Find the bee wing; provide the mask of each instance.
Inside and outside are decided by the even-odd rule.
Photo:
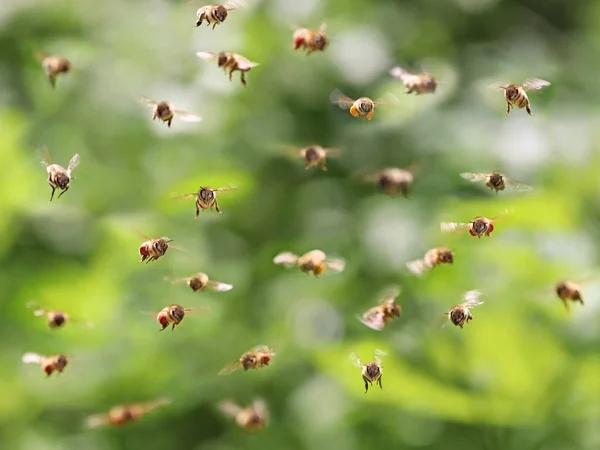
[[[43,167],[47,167],[53,164],[47,145],[42,148],[42,157],[41,164]]]
[[[395,286],[388,288],[383,294],[380,301],[385,302],[392,301],[397,297],[399,296],[402,290],[403,289],[399,286]]]
[[[383,362],[383,358],[387,355],[387,352],[384,351],[379,349],[376,349],[374,353],[374,357],[375,361],[381,364]]]
[[[442,222],[441,221],[440,226],[441,231],[445,233],[449,232],[453,232],[466,229],[470,226],[470,223],[466,223],[446,222]]]
[[[374,101],[374,104],[379,105],[393,104],[397,104],[399,101],[398,97],[397,97],[393,94],[389,92],[386,92],[383,96]]]
[[[530,186],[526,184],[506,177],[503,177],[506,186],[510,187],[516,190],[521,192],[533,190],[533,187]]]
[[[164,277],[164,280],[167,281],[171,282],[173,284],[183,283],[187,283],[189,280],[193,278],[194,277],[175,278]]]
[[[528,78],[523,82],[522,86],[524,90],[539,90],[550,85],[551,85],[551,83],[545,80],[536,78]]]
[[[225,292],[230,290],[234,287],[232,285],[216,281],[210,280],[209,280],[207,284],[210,288],[212,290],[216,292]]]
[[[476,173],[464,172],[466,173],[461,173],[460,176],[461,177],[472,182],[478,182],[483,180],[486,179],[489,174],[480,173]]]
[[[228,364],[222,369],[218,372],[218,375],[222,375],[229,374],[236,371],[237,370],[241,367],[241,363],[238,359]]]
[[[78,166],[80,161],[80,158],[79,154],[75,154],[71,159],[68,165],[67,171],[69,174]]]
[[[229,0],[222,5],[229,11],[238,9],[246,5],[247,2],[244,0]]]
[[[237,61],[238,68],[242,70],[249,70],[260,65],[260,63],[254,62],[238,54],[235,54]]]
[[[274,257],[273,262],[276,264],[281,264],[285,266],[292,266],[296,264],[298,259],[298,256],[290,252],[284,252],[279,254]]]
[[[271,355],[275,355],[274,348],[267,345],[261,344],[256,346],[249,350],[251,352],[255,352],[268,353]]]
[[[171,403],[173,401],[169,398],[165,397],[161,398],[159,398],[155,400],[143,403],[142,403],[135,405],[142,409],[143,412],[146,413],[150,412],[158,408],[158,407],[166,405]]]
[[[408,71],[403,68],[399,66],[397,66],[392,68],[389,72],[390,75],[401,80],[402,80],[403,77],[407,75],[411,75]]]
[[[509,210],[507,209],[505,209],[500,215],[490,219],[487,219],[491,222],[496,222],[500,220],[504,217],[509,214]]]
[[[354,352],[349,355],[349,358],[353,363],[356,367],[362,368],[362,366],[363,366],[359,357],[358,357]]]
[[[217,59],[218,55],[217,53],[209,52],[197,52],[196,55],[201,58],[205,60],[211,61]]]
[[[330,99],[331,103],[336,104],[343,109],[347,109],[351,108],[355,101],[355,100],[349,97],[344,94],[338,89],[334,89],[330,95]]]
[[[265,420],[268,418],[268,412],[267,408],[266,403],[263,399],[257,399],[253,402],[252,406],[255,412]]]
[[[35,310],[32,313],[36,316],[41,316],[46,315],[48,311],[46,309],[42,308],[36,303],[32,301],[31,301],[26,304],[27,308]]]
[[[172,111],[181,119],[181,120],[189,122],[199,122],[203,119],[200,116],[176,109]]]
[[[488,88],[496,90],[505,90],[510,84],[510,82],[508,81],[504,81],[495,83],[489,85]]]
[[[87,417],[87,418],[85,422],[85,426],[88,428],[95,428],[103,426],[108,425],[110,422],[108,414],[97,414]]]
[[[421,276],[430,270],[431,270],[432,267],[428,265],[424,259],[419,259],[421,260],[416,260],[406,263],[408,270],[416,276]]]
[[[172,194],[172,198],[196,198],[198,194],[196,193],[191,193],[187,194]]]
[[[478,299],[484,294],[478,290],[472,290],[464,293],[463,298],[463,302],[461,305],[468,308],[472,308],[480,305],[484,303]]]
[[[144,96],[142,96],[141,99],[142,102],[150,106],[153,106],[157,104],[157,102]]]
[[[36,353],[30,352],[28,352],[22,355],[22,362],[26,364],[41,364],[45,358],[44,356]]]
[[[79,326],[81,326],[87,328],[93,328],[94,326],[94,324],[93,323],[89,321],[85,321],[81,320],[78,318],[73,318],[69,316],[68,315],[68,320],[73,323]]]
[[[327,25],[327,23],[326,22],[322,22],[319,27],[319,31],[323,32],[326,31]]]
[[[342,272],[344,269],[346,264],[344,259],[339,258],[328,258],[324,261],[328,269],[334,272]]]
[[[229,400],[222,402],[218,404],[218,409],[224,414],[228,416],[235,417],[241,412],[243,411],[243,408],[233,402]]]
[[[338,148],[324,148],[324,149],[326,153],[327,157],[339,157],[341,154],[341,150]]]
[[[213,189],[214,192],[222,192],[229,191],[237,189],[237,186],[227,186],[229,187],[224,187],[216,189]]]
[[[362,316],[356,316],[358,320],[366,326],[376,331],[380,331],[384,328],[385,324],[384,319],[384,314],[378,311],[378,307],[374,307],[365,312]]]

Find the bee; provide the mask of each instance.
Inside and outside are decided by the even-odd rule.
[[[478,182],[484,180],[486,181],[486,186],[497,193],[506,189],[504,188],[512,188],[518,191],[528,191],[533,189],[532,187],[523,183],[513,180],[498,172],[484,173],[468,173],[460,173],[461,177],[472,182]]]
[[[157,260],[164,255],[169,247],[169,243],[173,240],[167,237],[157,238],[150,238],[144,235],[145,242],[139,247],[139,252],[142,257],[139,262],[143,262],[147,259],[146,263]]]
[[[439,247],[428,250],[425,254],[423,259],[412,261],[407,263],[407,267],[415,276],[420,276],[427,272],[437,265],[446,264],[453,264],[453,252],[446,247]]]
[[[484,303],[485,302],[479,300],[482,294],[480,291],[474,290],[465,293],[463,297],[464,302],[452,308],[445,315],[450,322],[462,329],[464,324],[474,319],[469,309],[471,309]]]
[[[215,189],[208,187],[203,187],[201,186],[197,193],[184,194],[180,195],[175,195],[176,198],[196,198],[195,205],[196,210],[195,219],[197,219],[201,211],[215,208],[218,213],[222,213],[218,204],[216,193],[236,189],[238,188],[234,186]]]
[[[174,331],[175,327],[181,323],[185,316],[186,312],[198,310],[197,308],[185,308],[177,304],[171,304],[158,312],[157,317],[157,321],[162,327],[161,331],[165,330],[169,325],[172,325],[172,331]],[[206,311],[206,308],[202,308],[202,310]]]
[[[360,176],[364,181],[376,183],[381,190],[389,195],[394,196],[400,191],[404,196],[408,198],[409,191],[414,179],[413,173],[408,170],[397,168],[386,168],[377,172],[371,172]]]
[[[205,19],[209,27],[213,23],[212,29],[214,30],[217,25],[225,21],[230,11],[237,9],[243,2],[240,0],[235,1],[237,2],[229,1],[222,5],[220,4],[213,4],[204,6],[198,9],[196,13],[197,17],[197,21],[193,27],[199,27]]]
[[[202,118],[194,114],[189,113],[176,109],[173,104],[167,101],[155,101],[145,97],[142,97],[142,102],[153,107],[153,115],[152,120],[159,119],[166,123],[169,128],[175,115],[176,115],[182,120],[188,122],[200,122]]]
[[[387,353],[380,350],[376,349],[374,353],[374,361],[366,364],[362,364],[358,356],[354,353],[350,354],[350,358],[354,363],[355,366],[362,369],[362,377],[365,383],[365,393],[368,393],[369,384],[376,382],[382,390],[382,359]]]
[[[293,49],[296,50],[300,48],[306,49],[308,55],[317,51],[323,51],[328,44],[329,40],[325,33],[326,24],[321,24],[320,28],[317,30],[306,28],[299,28],[294,31],[293,36]]]
[[[569,280],[565,280],[558,282],[555,286],[555,291],[560,300],[562,301],[568,312],[569,308],[569,301],[578,302],[582,305],[585,305],[582,297],[580,284],[588,281],[597,277],[593,276],[576,281]]]
[[[395,303],[395,298],[399,295],[401,291],[400,287],[394,287],[385,293],[382,299],[383,302],[379,305],[371,308],[361,315],[363,316],[358,318],[358,320],[368,327],[377,331],[381,331],[389,321],[399,317],[401,310],[401,306]]]
[[[54,329],[63,327],[67,322],[78,322],[65,312],[56,310],[49,310],[39,307],[36,303],[32,302],[28,302],[27,307],[31,309],[34,309],[33,314],[38,317],[42,316],[46,316],[49,328]],[[90,327],[93,325],[89,322],[83,322],[84,326]]]
[[[92,428],[109,425],[113,425],[116,426],[135,421],[145,414],[151,412],[159,407],[171,403],[170,399],[164,398],[149,402],[129,404],[116,406],[110,409],[108,413],[89,416],[86,422],[88,428]]]
[[[322,275],[325,271],[340,272],[344,270],[345,266],[345,261],[338,258],[328,258],[324,252],[320,250],[312,250],[301,256],[298,256],[290,252],[283,252],[277,255],[272,261],[276,264],[281,264],[289,268],[297,265],[300,269],[308,275],[311,271],[316,276]]]
[[[52,88],[55,88],[56,82],[56,77],[60,74],[65,74],[72,70],[72,66],[69,60],[65,58],[57,56],[49,56],[39,52],[38,57],[41,61],[42,66],[51,84]]]
[[[493,222],[498,221],[501,217],[496,217],[491,219],[483,216],[477,216],[467,223],[445,222],[441,222],[440,227],[442,232],[446,233],[466,229],[468,228],[471,235],[479,238],[483,235],[489,237],[492,232],[493,232],[494,228]]]
[[[526,108],[527,113],[531,116],[533,115],[530,106],[530,102],[526,91],[535,90],[539,90],[550,85],[552,83],[541,79],[533,78],[529,78],[524,81],[522,85],[501,83],[491,85],[490,88],[504,91],[505,98],[507,105],[506,113],[509,114],[512,107],[518,107],[519,109]]]
[[[265,402],[259,399],[253,402],[250,406],[244,408],[231,401],[225,401],[220,403],[219,406],[220,411],[227,416],[234,417],[238,426],[248,431],[262,431],[264,428],[268,419],[268,413]]]
[[[185,282],[194,292],[203,291],[208,287],[215,292],[225,292],[230,290],[234,287],[232,285],[212,280],[210,280],[207,274],[201,272],[189,277],[175,279],[171,280],[167,278],[167,280],[173,283],[178,283]]]
[[[348,109],[351,115],[360,119],[365,118],[371,120],[374,113],[375,105],[382,105],[390,103],[391,100],[396,98],[392,94],[388,93],[385,95],[391,99],[386,102],[384,99],[379,99],[375,101],[367,97],[362,97],[355,100],[342,93],[339,89],[335,89],[330,96],[330,101],[343,109]]]
[[[215,60],[218,62],[218,66],[223,68],[226,72],[228,71],[230,81],[231,81],[233,72],[237,70],[241,72],[241,81],[244,86],[246,86],[245,73],[261,64],[249,60],[239,54],[227,51],[223,51],[218,53],[206,52],[197,52],[196,55],[203,59],[211,61]]]
[[[327,148],[314,144],[302,148],[294,147],[286,147],[286,151],[297,156],[299,154],[305,163],[305,168],[308,169],[319,166],[323,171],[327,171],[326,161],[328,157],[337,157],[341,154],[340,149],[336,148]]]
[[[44,148],[44,156],[41,162],[42,166],[46,168],[48,175],[48,184],[51,186],[52,190],[50,201],[52,201],[55,193],[56,188],[62,191],[57,198],[60,198],[69,189],[71,178],[72,180],[71,174],[79,164],[80,158],[77,153],[72,157],[68,165],[67,169],[65,169],[61,166],[52,162],[47,148]]]
[[[413,74],[400,67],[395,67],[390,70],[390,74],[401,81],[407,89],[406,93],[410,94],[414,92],[418,95],[428,93],[434,93],[438,83],[435,77],[426,73],[420,74]]]
[[[241,367],[246,371],[253,369],[257,369],[269,365],[272,357],[277,354],[273,350],[273,348],[265,345],[260,345],[242,354],[240,358],[226,365],[218,374],[222,375],[231,373],[237,370]]]
[[[35,353],[29,352],[22,355],[22,362],[28,364],[37,364],[41,365],[42,370],[46,373],[48,377],[54,372],[62,373],[67,365],[69,360],[65,355],[59,354],[54,355],[50,356],[45,356]]]

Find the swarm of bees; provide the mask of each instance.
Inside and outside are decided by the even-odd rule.
[[[272,263],[289,268],[296,267],[306,274],[318,277],[326,273],[339,273],[345,270],[346,260],[328,256],[322,250],[314,249],[300,256],[288,251],[277,254]],[[86,423],[90,427],[110,425],[116,426],[135,421],[147,413],[169,403],[170,399],[163,398],[152,401],[115,406],[106,413],[89,416]],[[376,331],[382,331],[400,316],[403,308],[395,301],[401,291],[400,287],[393,287],[384,293],[379,304],[369,308],[357,318],[364,326]],[[240,428],[250,431],[262,431],[268,422],[267,404],[259,398],[246,408],[230,400],[219,403],[218,408],[225,416],[233,418]],[[376,184],[383,192],[393,196],[399,193],[408,197],[414,178],[414,170],[388,167],[381,170],[361,175],[361,179]],[[364,96],[355,99],[346,95],[337,88],[330,93],[330,102],[349,112],[354,118],[372,120],[376,106],[394,104],[400,100],[390,93],[376,100]],[[551,85],[548,81],[529,77],[521,84],[500,83],[490,87],[504,91],[507,115],[514,106],[532,115],[528,92],[537,91]],[[229,51],[210,52],[200,51],[195,54],[203,60],[215,63],[226,72],[231,82],[234,72],[239,71],[242,85],[247,86],[246,73],[260,65],[237,53]],[[389,69],[389,75],[399,80],[406,89],[406,94],[435,94],[441,81],[424,70],[419,75],[399,66]],[[273,347],[260,345],[247,351],[218,371],[219,375],[229,374],[240,369],[247,371],[268,367],[276,354]],[[324,23],[317,29],[302,27],[294,29],[292,35],[293,51],[301,49],[308,55],[327,50],[331,40],[325,32],[326,27]],[[69,189],[73,172],[79,164],[79,154],[73,155],[66,169],[52,162],[46,148],[42,164],[47,170],[52,202],[56,189],[60,190],[59,198]],[[222,4],[208,4],[197,9],[195,27],[199,27],[204,23],[213,30],[225,21],[231,11],[240,9],[245,0],[232,0]],[[454,261],[454,252],[445,246],[429,249],[421,259],[406,262],[406,267],[414,275],[421,276],[440,265],[451,265]],[[499,172],[482,173],[464,172],[459,176],[472,182],[485,181],[485,185],[497,194],[503,190],[530,191],[533,187],[512,179]],[[199,122],[203,119],[198,115],[177,109],[169,100],[156,101],[142,96],[141,101],[152,108],[152,120],[160,120],[170,128],[175,117],[187,122]],[[341,155],[339,148],[314,145],[287,149],[295,156],[303,159],[306,169],[315,167],[327,172],[327,159]],[[465,292],[462,302],[444,314],[444,323],[450,322],[461,329],[473,319],[472,309],[482,304],[480,290]],[[478,216],[467,222],[442,222],[440,228],[443,233],[465,230],[478,238],[491,236],[500,217],[490,218]],[[360,369],[366,394],[374,382],[382,390],[382,362],[386,352],[376,349],[371,363],[363,363],[354,352],[349,356],[353,364]],[[194,292],[228,292],[234,285],[210,279],[206,273],[199,272],[191,276],[180,278],[164,278],[174,284],[185,283]],[[195,220],[201,211],[212,210],[221,213],[216,195],[237,187],[212,188],[201,186],[197,192],[175,196],[195,199]],[[48,377],[55,372],[62,373],[70,361],[64,354],[48,356],[29,352],[21,356],[24,364],[37,364]],[[140,262],[148,263],[162,258],[171,246],[172,239],[166,237],[152,238],[142,235],[144,242],[139,246]],[[207,309],[170,304],[154,314],[163,331],[170,327],[173,332],[189,312]],[[41,65],[53,89],[58,75],[73,71],[72,62],[62,57],[39,54]],[[63,328],[67,322],[91,324],[74,319],[64,311],[45,309],[30,301],[28,306],[36,317],[45,317],[49,329]],[[555,285],[556,294],[568,310],[570,301],[584,304],[579,285],[572,281],[561,281]]]

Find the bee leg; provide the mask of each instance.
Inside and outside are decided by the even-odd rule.
[[[69,187],[68,185],[58,196],[57,198],[60,198],[64,193],[68,191]]]
[[[245,78],[245,72],[243,71],[241,71],[241,81],[244,86],[248,85],[247,84]]]
[[[232,68],[229,72],[229,80],[232,81],[232,75],[235,70],[235,68]]]
[[[321,165],[321,170],[323,171],[327,171],[326,163],[324,162],[322,162]]]
[[[222,211],[220,209],[217,201],[215,197],[215,200],[214,205],[217,213],[222,213]]]
[[[54,87],[55,89],[56,80],[56,76],[52,74],[49,74],[48,76],[50,83],[53,89]]]
[[[526,104],[526,109],[527,113],[531,116],[533,115],[530,107],[529,103]]]
[[[56,187],[51,184],[50,185],[52,189],[52,193],[51,196],[50,201],[52,201],[55,193]]]
[[[212,30],[214,30],[216,26],[216,25],[219,23],[215,21],[213,25]]]
[[[156,111],[153,115],[152,120],[155,120],[157,117],[157,115]]]
[[[176,325],[175,322],[172,326],[172,333],[174,330]]]
[[[380,377],[378,381],[378,383],[380,387],[381,391],[383,389],[382,386],[382,377]]]
[[[173,118],[170,118],[167,123],[167,124],[169,128],[171,127],[172,119]]]
[[[196,205],[196,210],[195,219],[197,219],[199,215],[200,212],[200,208],[197,206]]]
[[[369,382],[364,376],[363,379],[365,382],[365,393],[367,393],[368,392]]]
[[[507,101],[507,108],[506,113],[509,114],[511,109],[511,105],[510,102]]]

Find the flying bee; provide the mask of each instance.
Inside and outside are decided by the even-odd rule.
[[[400,67],[395,67],[390,70],[390,74],[401,81],[407,89],[406,93],[410,94],[414,92],[418,95],[428,93],[434,93],[438,83],[435,77],[427,73],[419,74],[413,74]]]
[[[283,252],[277,255],[273,260],[274,263],[283,265],[288,268],[290,268],[297,265],[300,269],[308,275],[311,271],[316,276],[322,275],[325,271],[342,272],[345,267],[345,261],[338,258],[328,258],[324,252],[320,250],[312,250],[301,256],[298,256],[290,252]]]
[[[399,317],[401,310],[401,306],[395,303],[395,298],[399,295],[401,291],[400,287],[395,287],[390,289],[384,294],[381,304],[371,308],[364,313],[358,318],[363,324],[372,329],[377,331],[381,331],[389,321]]]
[[[185,282],[194,292],[203,291],[208,287],[210,289],[215,292],[225,292],[230,290],[234,287],[232,285],[212,280],[210,280],[207,274],[199,272],[199,273],[189,277],[174,279],[166,279],[174,284],[177,283]]]
[[[80,158],[78,154],[75,154],[71,159],[68,165],[67,169],[65,169],[61,166],[52,162],[47,148],[44,148],[44,156],[41,162],[42,166],[46,168],[48,175],[47,183],[51,186],[52,190],[50,201],[52,201],[55,193],[55,190],[58,189],[62,191],[57,198],[60,198],[69,189],[71,178],[72,180],[71,174],[79,164]]]
[[[377,172],[371,172],[357,175],[364,181],[376,183],[381,190],[394,197],[399,191],[407,198],[414,179],[413,173],[408,170],[397,168],[386,168]]]
[[[228,374],[238,370],[241,366],[245,371],[261,368],[269,365],[272,357],[277,354],[273,350],[273,348],[265,345],[259,345],[241,355],[239,359],[228,364],[217,374],[221,375]]]
[[[296,147],[286,147],[285,151],[294,155],[299,155],[304,160],[306,169],[310,169],[312,167],[320,167],[322,171],[327,171],[326,161],[328,157],[338,157],[341,152],[339,148],[326,148],[319,145],[310,145],[302,148]]]
[[[317,51],[323,51],[330,41],[325,33],[326,24],[321,24],[320,28],[317,30],[306,28],[299,28],[294,31],[293,36],[293,49],[296,50],[300,48],[306,49],[308,55]]]
[[[474,290],[465,293],[463,297],[464,302],[452,308],[445,315],[450,322],[462,329],[464,324],[474,319],[469,309],[471,309],[484,303],[485,302],[479,300],[482,294],[480,291]]]
[[[224,401],[219,404],[219,410],[224,414],[231,417],[234,417],[237,425],[243,429],[250,431],[262,431],[264,428],[268,419],[268,413],[265,402],[263,400],[257,399],[249,406],[244,408],[231,401]]]
[[[37,364],[41,365],[42,370],[46,373],[48,377],[54,372],[62,373],[69,361],[67,357],[61,354],[58,354],[50,356],[45,356],[35,353],[29,352],[22,355],[22,362],[28,364]]]
[[[56,84],[56,77],[60,74],[65,74],[72,70],[72,66],[69,60],[65,58],[57,56],[50,56],[43,53],[38,53],[38,58],[41,62],[43,68],[51,84],[52,88],[54,88]]]
[[[151,412],[159,407],[171,403],[170,399],[164,398],[149,402],[119,405],[112,408],[106,413],[89,416],[86,422],[87,427],[92,428],[109,425],[117,426],[135,421],[145,414]]]
[[[453,232],[469,228],[469,232],[472,236],[476,236],[480,239],[482,235],[489,237],[494,228],[493,222],[499,221],[501,217],[497,217],[490,219],[483,216],[477,216],[467,223],[445,222],[441,222],[440,227],[442,232],[446,233],[449,232]],[[505,215],[508,211],[502,214]]]
[[[425,254],[423,259],[412,261],[407,263],[407,267],[415,276],[421,276],[437,265],[446,264],[453,264],[453,252],[446,247],[439,247],[428,250]]]
[[[205,19],[209,27],[213,23],[212,29],[214,30],[217,25],[225,21],[230,11],[237,9],[244,3],[242,0],[232,1],[231,0],[223,4],[213,4],[204,6],[199,8],[196,13],[197,17],[197,20],[194,27],[199,27]]]
[[[498,172],[484,173],[468,173],[460,173],[461,177],[472,182],[477,182],[485,180],[487,186],[493,191],[495,190],[496,194],[500,191],[503,191],[507,188],[519,191],[528,191],[533,189],[532,187],[521,182],[513,180]]]
[[[54,310],[49,310],[39,307],[36,303],[32,302],[28,302],[27,307],[34,310],[33,314],[38,317],[42,316],[46,316],[49,328],[54,329],[63,327],[67,322],[71,322],[83,324],[87,327],[91,327],[93,325],[89,322],[80,322],[72,318],[66,313],[62,311]]]
[[[387,100],[381,99],[374,101],[367,97],[362,97],[355,100],[342,93],[339,89],[335,89],[330,96],[330,101],[343,109],[348,109],[351,115],[360,119],[365,118],[371,120],[374,113],[375,105],[383,105],[391,103],[392,100],[397,100],[393,94],[389,93],[386,94]]]
[[[139,248],[139,252],[142,257],[139,262],[143,262],[147,259],[146,263],[157,260],[164,255],[169,247],[169,243],[172,242],[172,239],[166,237],[158,238],[150,238],[144,235],[142,237],[147,240],[141,244]]]
[[[529,78],[524,81],[522,85],[512,84],[507,84],[506,82],[494,84],[489,86],[491,88],[504,91],[505,98],[507,105],[506,113],[509,114],[512,107],[518,107],[519,109],[526,108],[527,113],[531,116],[533,115],[530,106],[530,102],[526,91],[535,90],[539,90],[550,85],[552,83],[541,79],[533,78]]]
[[[362,369],[362,377],[365,383],[365,393],[368,393],[369,384],[376,382],[382,390],[382,359],[387,353],[380,350],[376,349],[374,353],[374,361],[366,364],[362,364],[358,356],[354,353],[350,354],[350,358],[353,362],[355,366]]]
[[[168,124],[166,125],[170,128],[174,116],[178,116],[182,120],[188,122],[199,122],[203,119],[196,115],[176,109],[172,103],[167,101],[155,101],[145,97],[142,97],[142,102],[153,107],[153,115],[152,120],[158,119]]]
[[[207,187],[203,187],[201,186],[197,193],[175,195],[176,198],[195,198],[195,206],[196,210],[195,219],[197,219],[201,211],[215,208],[218,213],[222,213],[218,205],[216,193],[237,189],[237,187],[233,186],[214,189]]]
[[[212,61],[216,60],[218,62],[218,66],[223,68],[226,72],[228,71],[230,81],[231,81],[233,72],[237,70],[241,72],[241,81],[244,86],[246,86],[245,73],[261,64],[249,60],[239,54],[227,51],[223,51],[218,53],[206,52],[197,52],[196,55],[201,58],[207,60]]]
[[[207,311],[207,308],[185,308],[176,304],[172,304],[160,310],[157,314],[157,321],[162,327],[161,331],[165,330],[170,324],[172,327],[172,331],[174,331],[175,327],[181,323],[187,313],[193,311],[201,311],[199,310]]]

